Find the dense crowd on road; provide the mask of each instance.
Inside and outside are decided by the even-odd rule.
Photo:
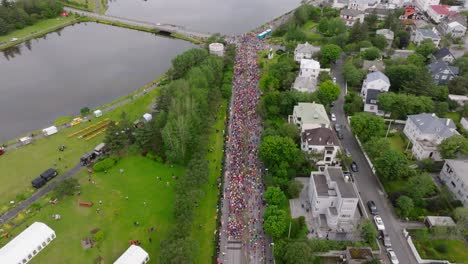
[[[264,188],[262,181],[262,169],[258,157],[258,151],[261,129],[261,121],[256,111],[260,96],[258,85],[260,73],[257,63],[257,56],[260,51],[267,48],[266,44],[251,34],[246,34],[230,39],[230,42],[237,46],[237,53],[235,63],[233,83],[233,96],[231,104],[231,111],[228,144],[226,150],[226,164],[225,187],[222,200],[228,203],[228,217],[223,224],[222,231],[228,240],[239,240],[243,242],[246,255],[250,257],[253,262],[263,262],[265,255],[265,237],[262,227],[262,197]]]

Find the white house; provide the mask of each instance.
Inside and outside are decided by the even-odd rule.
[[[317,61],[313,59],[301,59],[300,66],[299,77],[307,77],[318,78],[320,71],[320,63]]]
[[[427,13],[427,15],[437,24],[441,22],[443,18],[444,18],[450,15],[456,14],[457,12],[450,10],[450,6],[446,5],[432,5],[428,8]]]
[[[339,141],[335,133],[329,128],[319,127],[321,128],[309,129],[305,130],[301,135],[301,149],[306,152],[313,153],[321,154],[323,155],[321,159],[317,161],[318,165],[330,164],[334,162],[337,154],[340,148]]]
[[[468,96],[466,95],[461,95],[449,94],[448,96],[450,100],[454,101],[461,106],[463,106],[467,104],[468,102]]]
[[[468,118],[466,117],[462,117],[460,123],[465,130],[468,130]]]
[[[345,23],[346,26],[350,27],[354,25],[357,21],[362,22],[360,23],[364,22],[364,18],[365,16],[364,11],[362,11],[354,9],[342,9],[340,12],[340,16],[341,20]]]
[[[441,34],[446,35],[450,34],[453,38],[463,38],[466,33],[467,27],[467,22],[465,16],[464,16],[460,14],[453,14],[455,15],[450,15],[443,19],[442,20],[440,24],[438,25],[438,29]]]
[[[10,242],[0,249],[0,263],[10,264],[22,264],[27,263],[34,257],[38,254],[56,238],[55,230],[53,230],[45,224],[40,222],[34,222],[22,232],[10,241]]]
[[[293,123],[299,127],[301,132],[306,131],[304,130],[322,127],[326,127],[326,128],[330,127],[330,121],[323,105],[314,103],[298,103],[298,105],[294,106],[293,115],[289,115],[289,122]]]
[[[320,225],[328,225],[329,228],[334,231],[341,231],[350,232],[354,230],[357,220],[356,216],[358,203],[358,198],[355,187],[349,178],[343,175],[342,169],[339,167],[326,166],[322,167],[317,171],[311,173],[310,181],[308,191],[311,207],[312,215],[321,222],[325,219],[326,223],[320,223]]]
[[[404,128],[403,132],[411,142],[413,146],[412,151],[415,157],[419,160],[430,158],[434,160],[441,160],[440,154],[438,151],[437,146],[445,139],[458,134],[455,123],[450,119],[437,117],[435,114],[425,113],[414,115],[409,115]]]
[[[438,50],[431,54],[431,58],[436,61],[439,60],[443,61],[447,63],[452,63],[455,59],[454,55],[452,54],[448,48],[445,47]]]
[[[148,262],[149,260],[149,254],[143,249],[140,246],[132,245],[113,263],[116,264],[144,264]]]
[[[441,180],[451,191],[457,199],[461,201],[466,208],[468,205],[468,160],[459,160],[447,159],[441,171],[439,176]]]
[[[300,62],[303,59],[312,59],[312,54],[320,49],[311,45],[307,42],[303,44],[298,44],[295,49],[294,54],[294,58],[296,62]]]
[[[317,81],[315,78],[309,77],[302,77],[298,76],[292,86],[292,88],[301,92],[307,92],[311,93],[315,91],[316,89],[316,85]]]
[[[436,33],[434,29],[433,30],[429,29],[417,29],[413,32],[412,37],[413,42],[419,45],[425,40],[431,40],[434,44],[437,48],[438,47],[441,40],[440,36]]]
[[[390,87],[390,82],[387,76],[381,72],[380,71],[376,71],[367,74],[366,78],[363,83],[361,91],[361,96],[365,98],[368,90],[378,90],[382,92],[388,92]]]
[[[422,11],[427,12],[430,6],[433,5],[439,5],[440,1],[441,0],[415,0],[416,6]]]
[[[375,8],[380,2],[380,0],[350,0],[348,5],[348,9],[353,9],[357,10],[364,11],[369,8]]]

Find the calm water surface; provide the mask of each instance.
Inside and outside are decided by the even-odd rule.
[[[166,23],[184,26],[190,29],[214,33],[218,32],[226,34],[237,33],[243,33],[259,26],[295,8],[300,4],[300,0],[146,0],[109,0],[109,7],[106,14],[141,20],[158,23]]]
[[[168,70],[173,57],[194,46],[188,42],[166,38],[147,33],[92,23],[74,25],[57,32],[46,35],[46,39],[38,39],[25,43],[5,52],[0,57],[0,142],[4,141],[34,130],[44,128],[52,124],[54,120],[60,116],[77,114],[83,106],[94,107],[107,103],[131,92],[159,76]]]

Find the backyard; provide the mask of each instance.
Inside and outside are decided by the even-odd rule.
[[[461,240],[431,239],[431,234],[425,229],[421,229],[417,230],[409,230],[419,254],[424,259],[447,260],[451,262],[458,263],[467,263],[468,257],[467,245]]]

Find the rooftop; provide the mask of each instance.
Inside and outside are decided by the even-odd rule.
[[[454,220],[451,217],[447,216],[426,216],[425,220],[432,226],[454,226],[455,224]]]
[[[445,5],[432,5],[429,7],[437,13],[437,14],[442,15],[448,15],[455,14],[458,12],[451,11],[449,10],[449,6]]]
[[[327,170],[331,180],[332,181],[336,182],[339,190],[341,194],[342,198],[357,198],[357,195],[354,188],[353,187],[351,182],[349,182],[345,181],[345,178],[342,171],[341,167],[333,167],[327,166],[326,169]]]
[[[301,69],[307,68],[314,69],[320,69],[320,63],[317,61],[313,59],[301,59],[300,66]]]
[[[377,104],[374,102],[375,103],[371,102],[374,100],[377,101],[378,97],[378,96],[381,92],[380,90],[370,89],[368,91],[367,89],[366,100],[366,104]]]
[[[131,245],[114,263],[115,264],[140,264],[149,257],[148,253],[140,247],[135,245]]]
[[[302,125],[303,124],[325,124],[329,125],[330,121],[323,105],[315,103],[298,103],[298,105],[294,106],[294,112],[296,116],[301,118]]]
[[[326,177],[324,174],[318,173],[320,174],[314,174],[312,175],[314,179],[315,187],[317,191],[317,195],[320,196],[329,196],[328,190],[329,190],[327,182]]]
[[[459,68],[455,66],[450,66],[445,62],[441,60],[437,60],[428,65],[429,70],[433,75],[441,72],[447,70],[452,74],[454,75],[458,75],[459,73]]]
[[[407,116],[416,126],[422,134],[434,134],[439,136],[443,138],[447,138],[457,134],[456,130],[456,126],[454,122],[450,119],[437,117],[435,114],[423,113],[422,114],[412,115]]]
[[[452,169],[457,176],[466,184],[468,184],[468,160],[463,160],[447,159],[446,162]]]
[[[423,38],[440,39],[440,38],[435,32],[430,29],[417,29],[416,32],[419,32],[423,37]]]
[[[309,145],[316,145],[323,146],[332,145],[337,146],[339,145],[339,141],[337,137],[333,131],[331,129],[322,127],[321,128],[309,129],[305,130],[302,134],[302,141],[307,141]]]
[[[392,30],[388,29],[380,29],[376,31],[377,36],[378,35],[382,35],[386,37],[387,39],[392,40],[394,39],[394,32]]]
[[[389,85],[390,85],[390,82],[387,76],[381,72],[380,71],[376,71],[374,72],[368,73],[365,81],[368,83],[371,82],[378,80],[382,80],[383,81]]]
[[[314,92],[316,87],[316,81],[314,78],[308,77],[302,77],[298,76],[298,78],[297,76],[293,85],[294,88],[302,88],[302,89],[306,88],[311,91],[309,92]]]
[[[385,68],[385,66],[382,60],[371,60],[373,61],[368,60],[364,60],[363,63],[363,67],[365,70],[372,71],[383,71]]]
[[[311,45],[307,42],[303,44],[298,44],[295,50],[295,53],[299,52],[300,53],[308,53],[312,54],[316,49],[315,47]]]
[[[442,48],[436,51],[432,54],[437,60],[441,59],[446,56],[448,55],[452,55],[453,56],[451,52],[450,52],[448,48],[444,47],[445,48]]]
[[[340,10],[340,15],[345,16],[350,16],[355,17],[359,15],[364,14],[364,12],[359,10],[351,9],[345,9],[347,8]]]

